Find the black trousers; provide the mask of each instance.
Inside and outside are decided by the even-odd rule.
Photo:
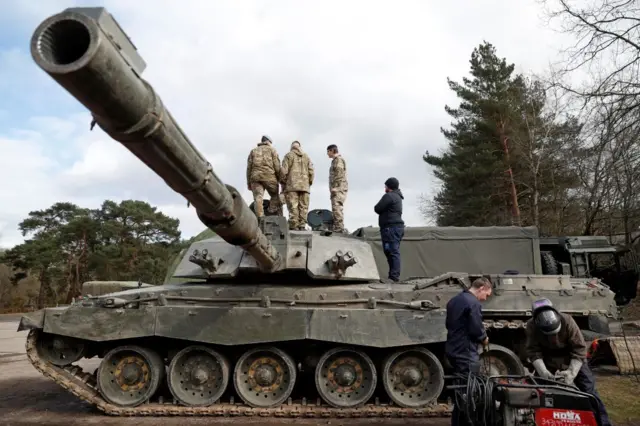
[[[386,227],[381,229],[380,231],[383,250],[388,262],[389,268],[388,278],[394,281],[398,281],[400,276],[401,270],[400,243],[404,236],[404,226],[399,226],[397,227]]]
[[[587,363],[583,362],[582,366],[579,371],[574,381],[575,386],[581,391],[592,395],[595,397],[598,409],[600,413],[601,426],[611,426],[606,409],[595,387],[595,379]]]
[[[480,361],[471,361],[464,359],[459,359],[448,357],[447,358],[452,367],[454,373],[466,376],[471,372],[475,374],[478,374],[480,370]],[[471,425],[470,421],[458,407],[458,405],[454,398],[454,406],[451,418],[451,426]],[[462,385],[466,387],[467,383],[466,379],[454,379],[454,385]],[[464,389],[459,391],[464,393]]]

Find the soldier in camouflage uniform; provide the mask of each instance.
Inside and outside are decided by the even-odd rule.
[[[327,147],[327,154],[332,160],[329,177],[329,185],[333,218],[333,232],[344,232],[344,225],[343,208],[346,200],[348,189],[346,166],[345,161],[339,153],[337,145],[333,144]]]
[[[304,230],[309,206],[310,187],[313,183],[314,175],[314,166],[307,154],[302,151],[298,141],[294,141],[291,145],[291,150],[284,157],[281,168],[281,180],[289,214],[289,229],[294,230]]]
[[[265,189],[269,193],[270,199],[268,210],[271,214],[276,213],[283,216],[279,194],[280,160],[276,149],[272,146],[271,141],[267,136],[263,136],[261,141],[258,146],[252,149],[248,157],[246,175],[248,189],[252,191],[253,195],[255,212],[258,217],[264,216],[263,205],[263,198]]]

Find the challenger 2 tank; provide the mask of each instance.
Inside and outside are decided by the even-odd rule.
[[[201,222],[214,233],[212,237],[193,243],[183,254],[169,283],[83,297],[67,306],[46,309],[23,315],[18,330],[30,329],[26,344],[28,358],[37,370],[104,412],[115,415],[229,415],[295,417],[369,417],[446,415],[450,410],[443,391],[447,367],[443,354],[446,302],[473,281],[474,275],[454,272],[396,283],[381,280],[370,245],[355,236],[319,231],[289,231],[284,216],[256,217],[233,186],[224,184],[172,117],[151,85],[140,77],[146,65],[129,39],[105,8],[70,8],[43,21],[32,36],[31,50],[35,63],[90,111],[96,124],[156,173],[168,186],[187,199]],[[521,374],[524,370],[522,351],[525,322],[533,299],[547,296],[561,311],[571,313],[584,328],[590,319],[617,315],[612,291],[597,281],[579,280],[567,276],[491,275],[495,293],[484,303],[485,324],[492,343],[481,355],[485,372]],[[101,361],[93,374],[85,368],[84,359],[97,357]]]

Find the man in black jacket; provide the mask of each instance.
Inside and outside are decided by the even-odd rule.
[[[385,183],[385,193],[380,200],[374,207],[375,212],[379,215],[379,225],[383,247],[383,250],[389,265],[389,271],[388,278],[395,282],[399,281],[401,269],[400,252],[400,243],[404,235],[404,223],[402,219],[402,204],[403,196],[399,186],[399,180],[391,176]]]

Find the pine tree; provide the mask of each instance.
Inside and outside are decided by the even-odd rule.
[[[508,142],[512,105],[517,102],[522,82],[520,76],[512,77],[514,65],[498,58],[493,44],[485,42],[473,50],[470,62],[471,78],[463,78],[463,84],[447,79],[449,86],[462,101],[457,109],[445,106],[446,111],[455,121],[450,130],[440,129],[449,143],[447,151],[440,156],[425,154],[424,161],[434,167],[434,175],[443,182],[443,187],[434,199],[436,219],[438,226],[481,226],[514,224],[514,208],[511,190],[514,186],[507,172],[512,166],[509,156],[505,155],[504,142]]]

